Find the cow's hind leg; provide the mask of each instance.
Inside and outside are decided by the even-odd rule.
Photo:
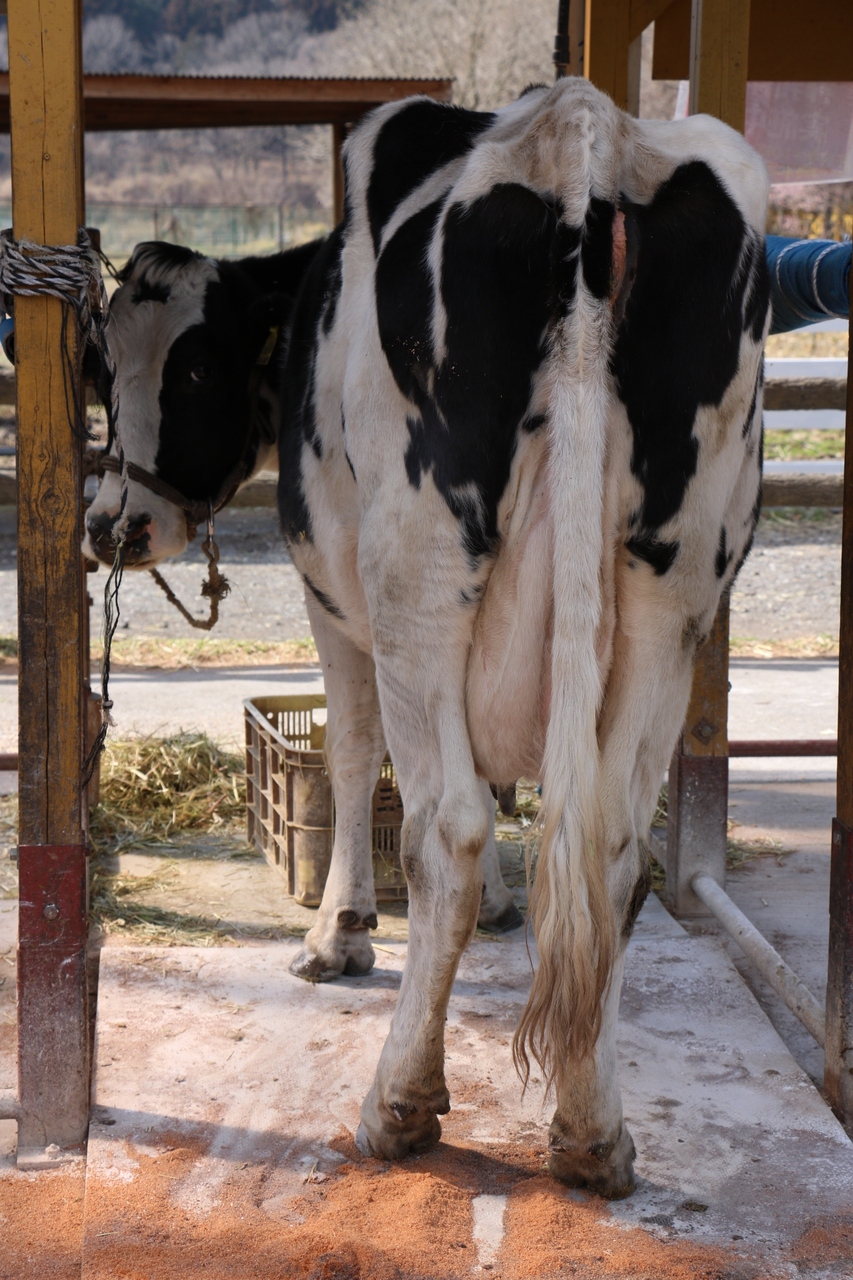
[[[374,1083],[362,1107],[357,1143],[362,1151],[392,1160],[428,1149],[440,1139],[439,1116],[451,1109],[444,1074],[444,1033],[447,1005],[460,956],[475,930],[482,889],[481,852],[488,830],[488,813],[476,786],[467,805],[446,792],[438,801],[425,798],[410,808],[403,826],[403,855],[409,886],[409,936],[407,960],[396,1011],[379,1062]]]
[[[624,1120],[617,1074],[616,1038],[620,989],[627,945],[635,920],[649,888],[650,874],[647,835],[659,788],[676,736],[682,725],[689,695],[696,636],[711,626],[720,588],[711,571],[704,591],[691,582],[689,594],[675,576],[661,576],[624,552],[617,568],[618,618],[613,660],[599,732],[601,755],[600,791],[608,892],[615,926],[616,952],[609,987],[603,1002],[601,1030],[592,1053],[562,1073],[550,1135],[550,1169],[559,1179],[615,1199],[632,1193],[634,1145]],[[697,599],[703,602],[700,612],[690,617],[685,601],[697,608]],[[709,569],[713,558],[713,547],[708,549]]]
[[[372,797],[386,750],[378,701],[373,660],[348,640],[307,591],[306,603],[323,670],[327,698],[326,755],[335,795],[335,833],[331,866],[317,918],[291,968],[291,972],[310,981],[328,981],[343,973],[362,974],[373,968],[374,953],[368,932],[378,925],[372,863]]]
[[[363,528],[360,562],[370,608],[383,719],[403,798],[402,859],[409,885],[409,933],[407,959],[397,1006],[371,1089],[363,1105],[357,1140],[361,1151],[396,1159],[434,1146],[441,1134],[438,1116],[450,1110],[444,1075],[444,1031],[447,1005],[459,959],[476,926],[483,890],[482,852],[490,833],[491,795],[476,774],[468,735],[465,705],[465,680],[474,608],[460,597],[468,569],[457,532],[440,505],[432,522],[433,542],[420,554],[417,577],[403,558],[414,544],[414,535],[388,540],[386,528]]]

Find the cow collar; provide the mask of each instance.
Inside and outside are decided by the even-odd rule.
[[[190,499],[156,475],[133,462],[125,460],[124,473],[127,479],[138,483],[182,510],[186,520],[188,542],[196,537],[198,525],[227,505],[250,474],[249,457],[256,457],[261,444],[271,445],[275,442],[276,433],[260,394],[264,368],[268,365],[279,339],[279,325],[272,325],[265,337],[264,343],[251,372],[249,383],[250,410],[248,430],[241,455],[236,465],[223,482],[216,496],[208,500]],[[98,459],[97,471],[100,476],[107,472],[122,474],[120,461],[105,450]]]

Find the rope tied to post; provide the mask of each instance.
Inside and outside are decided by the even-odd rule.
[[[68,341],[69,314],[74,313],[80,335],[96,352],[102,369],[110,380],[115,373],[106,338],[109,304],[98,255],[86,230],[79,228],[77,245],[45,246],[25,239],[15,240],[10,229],[0,233],[0,292],[8,296],[53,296],[63,303],[62,347],[66,405],[70,424],[75,434],[87,442],[96,438],[87,425],[84,408],[74,393],[74,364]],[[111,430],[114,429],[114,405],[108,404],[106,408]]]
[[[63,304],[62,321],[63,380],[68,421],[74,435],[85,442],[97,439],[86,422],[84,399],[76,394],[76,377],[82,346],[73,352],[69,339],[69,325],[73,316],[80,342],[90,347],[97,356],[101,379],[113,389],[115,384],[115,365],[110,353],[106,333],[109,316],[109,302],[101,271],[99,254],[85,229],[79,228],[77,245],[46,246],[25,239],[15,240],[11,230],[0,232],[0,293],[7,297],[7,310],[11,310],[9,299],[20,296],[57,298]],[[113,704],[109,694],[111,644],[120,616],[118,597],[124,566],[124,532],[127,497],[126,465],[117,430],[117,403],[112,393],[105,404],[109,428],[117,443],[119,470],[122,480],[119,518],[115,524],[117,539],[115,558],[104,588],[104,648],[101,672],[101,725],[83,762],[83,786],[89,785],[109,731],[114,723],[111,713]]]

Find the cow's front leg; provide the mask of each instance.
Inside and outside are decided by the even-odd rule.
[[[343,973],[364,974],[372,968],[375,956],[368,932],[377,926],[376,903],[372,863],[372,798],[386,749],[383,733],[372,657],[355,648],[310,594],[306,592],[306,604],[323,670],[327,699],[326,754],[335,797],[335,835],[330,869],[316,923],[305,937],[304,945],[290,967],[292,973],[309,981],[329,981]]]
[[[524,924],[524,917],[516,906],[511,893],[503,881],[495,838],[495,806],[488,783],[482,782],[484,803],[490,815],[489,831],[482,856],[482,895],[477,923],[478,927],[489,933],[505,933]]]

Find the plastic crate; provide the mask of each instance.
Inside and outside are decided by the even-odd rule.
[[[245,722],[247,793],[247,838],[284,877],[288,893],[303,905],[319,905],[331,862],[334,827],[334,800],[323,748],[325,729],[326,695],[263,696],[244,701]],[[373,797],[373,871],[378,901],[395,901],[407,898],[407,886],[400,862],[400,841],[403,811],[392,763],[387,755]]]

